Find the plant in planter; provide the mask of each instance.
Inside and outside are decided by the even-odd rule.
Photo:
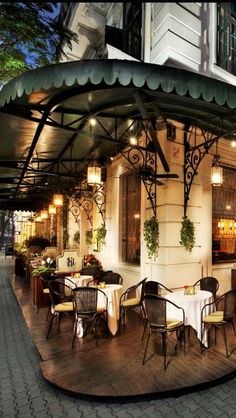
[[[33,277],[37,276],[42,273],[48,272],[50,269],[50,268],[44,265],[42,265],[38,267],[31,271],[33,272],[31,273]]]
[[[195,228],[193,222],[186,216],[181,219],[183,219],[182,221],[180,235],[181,241],[180,239],[180,244],[184,246],[188,252],[189,250],[190,254],[194,246],[196,241],[195,236]]]
[[[146,242],[148,258],[157,257],[159,252],[159,225],[157,220],[155,216],[150,217],[152,218],[146,220],[144,223],[143,231],[144,241]]]
[[[107,233],[104,222],[100,227],[95,230],[95,234],[98,246],[101,245],[106,245],[105,236],[106,238],[106,231]]]

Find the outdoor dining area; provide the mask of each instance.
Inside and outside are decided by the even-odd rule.
[[[0,132],[6,150],[0,161],[0,209],[13,211],[14,260],[15,270],[12,285],[41,360],[40,367],[45,379],[57,387],[78,395],[109,399],[173,395],[215,384],[235,374],[236,358],[235,312],[236,286],[231,277],[235,271],[236,213],[236,171],[232,164],[231,137],[235,130],[235,116],[232,109],[236,108],[234,87],[213,79],[209,90],[209,78],[180,69],[139,62],[112,59],[76,61],[56,64],[27,72],[2,88],[0,96]],[[37,247],[36,240],[44,244],[42,249]]]
[[[15,275],[12,285],[19,302],[31,335],[41,357],[40,365],[42,373],[46,380],[59,388],[81,396],[114,400],[132,398],[136,396],[165,396],[165,394],[180,394],[186,391],[198,389],[230,377],[235,372],[236,348],[235,316],[236,304],[236,288],[218,296],[219,282],[215,277],[203,277],[190,286],[171,289],[156,281],[145,278],[125,290],[122,275],[112,271],[104,271],[95,256],[86,257],[97,264],[86,263],[80,270],[77,265],[76,251],[65,251],[57,259],[55,267],[45,271],[39,261],[47,257],[48,247],[43,252],[44,256],[31,259],[31,280],[27,282],[22,277]],[[74,258],[74,268],[65,271],[65,263]],[[36,281],[39,285],[36,291]]]

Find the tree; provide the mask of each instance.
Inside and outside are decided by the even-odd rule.
[[[76,34],[64,26],[63,21],[63,17],[60,13],[60,9],[61,3],[57,3],[40,1],[41,2],[0,2],[0,80],[4,83],[16,76],[27,70],[50,64],[58,61],[59,54],[65,55],[62,48],[65,43],[72,50],[72,41],[79,42]]]
[[[13,237],[13,212],[11,211],[5,210],[0,210],[0,248],[4,245],[5,241],[5,237],[7,237],[7,242],[11,241],[12,243]]]

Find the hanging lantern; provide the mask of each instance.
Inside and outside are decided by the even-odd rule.
[[[211,173],[211,184],[214,186],[221,186],[223,182],[223,169],[219,164],[218,156],[214,156],[214,159],[212,164]]]
[[[53,202],[54,206],[60,207],[63,206],[63,195],[58,194],[54,194],[53,197]]]
[[[211,173],[211,184],[214,186],[221,186],[223,182],[223,169],[220,165],[219,163],[220,157],[218,153],[218,139],[216,142],[216,153],[214,156],[212,164]]]
[[[102,184],[101,177],[102,170],[97,160],[93,160],[91,164],[88,165],[87,170],[87,183],[92,186],[95,185],[100,185]]]
[[[42,210],[41,213],[41,219],[44,220],[48,218],[48,212],[46,210]]]
[[[49,205],[48,212],[51,216],[52,215],[56,214],[56,207],[53,205]]]

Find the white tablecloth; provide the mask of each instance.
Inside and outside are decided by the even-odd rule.
[[[201,338],[201,310],[205,304],[213,302],[213,296],[211,292],[200,290],[196,290],[196,295],[184,295],[184,290],[166,294],[165,298],[173,302],[180,307],[184,308],[185,314],[185,325],[190,325],[196,330],[199,341]],[[167,304],[167,317],[171,318],[182,319],[182,311],[177,309],[170,304]],[[205,331],[202,343],[207,347],[207,336]],[[205,310],[205,316],[211,312],[208,306]]]
[[[119,311],[119,302],[121,294],[122,286],[120,285],[111,284],[107,284],[105,288],[101,289],[106,295],[108,299],[108,326],[110,331],[112,335],[116,334],[118,329]],[[98,301],[98,307],[104,307],[104,303],[101,299],[99,294]]]
[[[65,279],[65,284],[72,288],[86,286],[87,286],[88,282],[94,279],[92,275],[82,275],[78,278],[67,276]],[[75,283],[74,284],[74,287],[73,286],[71,282]]]

